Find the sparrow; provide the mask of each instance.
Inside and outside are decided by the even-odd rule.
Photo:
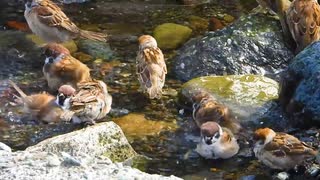
[[[49,88],[53,91],[57,91],[60,86],[65,84],[69,84],[76,88],[77,83],[87,81],[91,81],[90,70],[87,66],[75,58],[71,56],[69,50],[63,46],[59,44],[53,43],[48,43],[44,48],[44,55],[46,56],[45,63],[43,67],[43,72],[44,76],[48,83]]]
[[[18,97],[17,102],[23,104],[24,106],[24,112],[25,112],[31,115],[31,117],[44,122],[49,123],[59,122],[60,121],[60,117],[64,112],[62,108],[57,104],[55,102],[55,96],[49,94],[44,92],[45,93],[40,93],[27,96],[14,82],[10,81],[9,82],[14,89],[21,95],[19,96],[15,96]]]
[[[105,34],[83,30],[77,27],[65,14],[57,5],[49,0],[26,0],[24,16],[32,32],[47,42],[57,42],[59,43],[71,40],[79,37],[93,40],[98,41],[106,42],[107,35]]]
[[[229,129],[234,133],[238,133],[240,131],[241,127],[240,123],[231,117],[229,110],[226,106],[220,104],[210,96],[206,96],[198,103],[194,103],[193,106],[193,118],[195,121],[198,127],[201,127],[203,123],[210,122],[215,122],[219,124],[223,127],[225,127]]]
[[[148,35],[143,35],[138,38],[139,44],[139,49],[136,60],[136,65],[138,78],[142,89],[148,94],[151,99],[155,98],[160,99],[162,95],[162,89],[164,85],[165,81],[165,77],[167,73],[167,69],[163,54],[161,50],[157,46],[157,42],[152,36]]]
[[[317,1],[318,0],[294,0],[291,4],[287,11],[286,16],[286,20],[288,25],[289,31],[290,31],[293,38],[297,45],[296,52],[297,53],[301,51],[307,46],[312,43],[319,40],[320,38],[320,7]]]
[[[65,117],[64,121],[71,121],[75,123],[79,123],[94,124],[96,119],[97,120],[104,118],[111,109],[112,100],[112,96],[108,93],[107,89],[107,85],[102,81],[98,80],[94,80],[87,82],[82,82],[77,84],[77,89],[76,89],[70,85],[62,85],[58,90],[59,92],[56,99],[56,103],[62,107],[62,109],[67,110],[73,113],[70,113],[70,117]]]
[[[293,47],[292,43],[294,43],[294,40],[289,29],[288,23],[287,20],[287,12],[291,4],[292,3],[288,0],[256,0],[258,3],[260,8],[258,8],[257,7],[256,12],[258,12],[264,9],[268,10],[271,14],[276,15],[278,15],[281,25],[283,32],[284,37],[286,42],[287,42],[288,46]]]
[[[236,138],[234,136],[232,132],[227,128],[222,128],[219,124],[215,122],[210,121],[201,125],[200,130],[201,128],[201,139],[198,145],[197,144],[196,152],[200,154],[203,157],[207,159],[216,159],[220,158],[225,159],[230,158],[238,153],[239,149],[239,145]]]
[[[279,132],[275,132],[269,128],[261,128],[256,130],[254,134],[254,138],[256,142],[254,146],[254,151],[255,155],[260,161],[272,169],[287,170],[291,169],[300,164],[305,160],[315,156],[319,153],[311,147],[306,144],[295,137],[291,135],[285,133]]]

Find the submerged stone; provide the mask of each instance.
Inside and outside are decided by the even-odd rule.
[[[159,48],[164,49],[175,49],[179,46],[183,44],[184,42],[188,40],[191,35],[192,31],[190,28],[182,25],[171,23],[165,23],[156,27],[153,33],[154,35],[154,37],[157,41]]]
[[[81,39],[77,41],[77,43],[79,50],[92,56],[97,59],[98,58],[100,58],[106,60],[111,60],[114,56],[114,51],[111,49],[109,44],[104,42],[99,42],[91,40],[85,39]]]
[[[201,76],[210,75],[241,74],[258,74],[263,75],[274,74],[287,66],[289,60],[293,58],[293,53],[285,46],[285,42],[282,33],[279,21],[265,15],[257,14],[259,15],[250,15],[242,17],[229,26],[219,31],[211,32],[208,33],[203,37],[193,39],[186,43],[184,45],[179,51],[174,64],[174,71],[180,80],[187,81],[193,78]]]
[[[145,115],[143,114],[131,113],[127,115],[119,118],[114,118],[113,121],[120,126],[122,130],[123,130],[127,137],[140,137],[150,135],[156,135],[163,131],[168,130],[175,130],[178,126],[174,123],[146,119]]]

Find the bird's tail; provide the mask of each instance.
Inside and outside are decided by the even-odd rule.
[[[108,35],[106,34],[95,32],[83,30],[80,30],[80,37],[83,38],[84,38],[96,41],[106,42],[107,40]]]
[[[18,85],[13,82],[14,81],[9,80],[10,85],[18,92],[23,99],[24,99],[28,96],[17,86]]]

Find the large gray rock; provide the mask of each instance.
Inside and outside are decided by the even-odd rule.
[[[315,122],[320,124],[320,58],[320,42],[315,42],[307,47],[307,48],[298,54],[292,61],[288,68],[284,73],[282,77],[281,84],[280,101],[282,105],[289,114],[294,115],[295,119],[300,120],[304,125],[308,125]]]
[[[242,17],[233,24],[221,30],[207,33],[204,37],[194,39],[189,41],[180,49],[174,65],[174,71],[179,79],[186,81],[196,77],[208,75],[242,74],[261,74],[259,75],[273,74],[286,67],[289,60],[293,58],[293,54],[285,45],[279,21],[266,15],[257,14],[259,15],[250,15]]]
[[[151,175],[125,165],[127,163],[116,163],[111,161],[110,158],[116,160],[123,160],[134,157],[136,154],[126,139],[121,130],[114,122],[106,122],[77,131],[63,135],[48,139],[34,146],[28,148],[24,151],[11,152],[0,149],[0,179],[30,180],[33,179],[87,179],[130,179],[180,179],[173,176],[169,177],[165,177],[160,175]]]

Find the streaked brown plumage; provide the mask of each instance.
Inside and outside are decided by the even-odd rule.
[[[111,109],[112,99],[111,95],[109,95],[107,89],[107,85],[103,81],[95,80],[91,80],[93,81],[78,83],[76,90],[71,85],[64,85],[59,88],[59,93],[57,97],[57,103],[65,110],[73,112],[69,118],[71,120],[78,122],[83,122],[91,124],[100,119],[104,118]]]
[[[315,0],[294,0],[291,4],[286,14],[287,18],[287,23],[292,36],[295,41],[297,45],[296,53],[297,51],[297,53],[301,51],[307,46],[312,43],[319,40],[320,36],[319,31],[320,33],[320,7],[317,1]]]
[[[151,36],[147,35],[142,35],[144,36],[139,37],[139,51],[136,59],[137,67],[137,73],[140,84],[143,90],[146,91],[151,99],[156,98],[161,98],[162,94],[162,89],[164,85],[165,81],[165,77],[167,73],[167,69],[162,51],[157,47],[157,43],[155,39]]]
[[[40,37],[44,40],[48,42],[63,42],[68,41],[72,39],[80,37],[98,41],[106,42],[107,35],[105,34],[94,32],[82,30],[75,25],[65,14],[57,5],[49,0],[27,0],[25,5],[26,7],[24,15],[29,26],[33,33],[34,33]]]
[[[199,128],[203,124],[209,121],[215,122],[222,126],[223,127],[225,127],[229,129],[234,133],[238,133],[241,128],[241,125],[236,120],[232,119],[228,108],[225,106],[219,103],[211,97],[204,97],[199,103],[195,103],[193,107],[193,118],[198,126]]]
[[[279,132],[275,132],[269,128],[262,128],[255,131],[254,137],[256,141],[254,149],[255,156],[266,165],[272,169],[276,169],[287,170],[293,168],[297,165],[301,164],[305,160],[309,158],[313,157],[319,153],[311,147],[306,144],[293,136],[288,134]]]
[[[91,80],[90,73],[90,69],[86,65],[82,63],[78,60],[71,56],[69,50],[59,44],[54,43],[50,43],[43,48],[45,49],[44,53],[46,57],[45,63],[43,67],[43,72],[46,79],[48,83],[49,88],[54,91],[58,90],[59,87],[64,84],[69,84],[76,88],[77,83],[82,82],[89,81]]]
[[[32,118],[49,123],[55,122],[59,122],[60,121],[60,117],[63,113],[63,109],[58,106],[55,102],[55,97],[47,93],[43,93],[35,94],[27,96],[14,82],[10,81],[9,80],[10,83],[14,88],[20,95],[21,96],[17,99],[21,101],[19,102],[24,104],[24,111],[29,114],[30,114]]]

